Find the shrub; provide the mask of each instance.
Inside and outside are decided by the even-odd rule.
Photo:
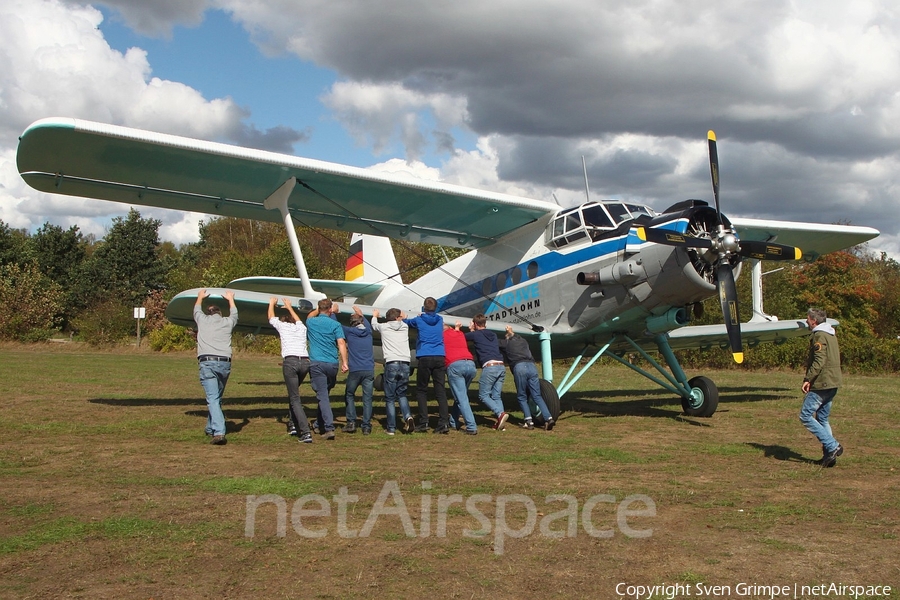
[[[103,301],[93,305],[78,315],[73,321],[76,330],[78,339],[94,346],[107,346],[121,343],[131,336],[136,334],[136,325],[133,316],[133,307],[130,302],[126,304],[118,298]]]
[[[36,264],[32,262],[22,266],[11,264],[0,266],[0,338],[24,341],[32,341],[49,338],[55,330],[55,315],[60,312],[63,293],[59,285],[42,276]]]
[[[191,329],[169,323],[167,323],[160,328],[153,330],[148,334],[148,338],[150,346],[153,350],[162,352],[181,351],[190,350],[196,347],[196,333]]]

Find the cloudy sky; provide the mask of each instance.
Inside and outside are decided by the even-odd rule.
[[[443,3],[402,0],[388,2],[305,0],[110,0],[89,4],[73,0],[0,0],[0,220],[31,231],[47,221],[102,236],[111,218],[128,212],[123,205],[40,194],[25,186],[14,167],[17,137],[32,121],[49,116],[69,116],[288,153],[358,166],[405,171],[449,182],[571,204],[584,200],[582,155],[587,163],[592,198],[621,198],[644,202],[659,210],[685,198],[712,199],[705,135],[712,128],[718,135],[723,210],[727,215],[874,226],[883,234],[869,245],[900,258],[900,11],[895,0],[777,0],[705,2],[690,0],[502,0]],[[162,237],[177,243],[196,240],[198,215],[140,208],[142,214],[163,220]]]

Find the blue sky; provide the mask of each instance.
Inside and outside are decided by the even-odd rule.
[[[201,25],[192,27],[180,25],[173,27],[170,37],[161,38],[142,35],[129,28],[113,11],[100,7],[105,17],[100,29],[112,48],[124,52],[135,45],[146,50],[155,76],[184,83],[198,90],[207,98],[231,97],[240,106],[250,112],[250,120],[261,129],[284,125],[300,130],[310,130],[310,138],[294,147],[295,153],[313,158],[364,167],[376,162],[371,151],[359,146],[321,103],[319,97],[338,79],[335,72],[287,55],[267,57],[250,41],[248,33],[219,10],[208,10]]]
[[[71,117],[247,146],[421,177],[569,205],[583,200],[582,157],[586,160],[592,196],[643,202],[659,210],[685,198],[711,199],[705,137],[709,128],[718,132],[723,211],[730,216],[867,225],[883,231],[873,247],[900,257],[900,9],[890,0],[837,1],[768,0],[758,5],[731,0],[684,9],[683,1],[579,0],[440,4],[402,1],[382,5],[353,0],[329,4],[316,0],[105,0],[91,4],[78,0],[0,0],[0,220],[32,231],[47,221],[102,237],[111,219],[128,211],[119,204],[38,193],[26,186],[15,168],[16,139],[32,121],[51,116]],[[161,236],[177,243],[194,241],[201,215],[141,208],[162,221]]]

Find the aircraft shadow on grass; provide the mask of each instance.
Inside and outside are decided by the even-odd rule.
[[[578,412],[589,417],[620,416],[641,416],[674,418],[697,424],[695,421],[686,419],[682,411],[678,406],[681,401],[666,390],[627,389],[598,392],[586,390],[582,391],[571,391],[560,401],[563,412]],[[775,401],[785,399],[793,390],[789,388],[762,388],[746,386],[722,388],[719,391],[719,404]],[[513,405],[517,405],[514,394],[511,398]],[[634,398],[629,400],[622,400],[618,398]]]
[[[637,416],[675,419],[698,427],[709,427],[704,419],[686,417],[678,406],[679,400],[666,390],[626,389],[628,390],[598,391],[587,390],[570,392],[562,402],[561,420],[566,419],[566,413],[578,413],[587,418]],[[281,397],[225,397],[223,404],[229,423],[229,431],[239,431],[252,419],[272,419],[284,425],[288,399]],[[774,401],[784,399],[792,391],[788,388],[769,388],[764,392],[754,387],[732,387],[720,389],[719,404]],[[91,403],[123,407],[166,406],[206,406],[202,397],[186,398],[98,398],[87,400]],[[507,392],[503,394],[503,405],[514,413],[510,423],[516,425],[521,419],[517,419],[518,405],[515,393]],[[774,449],[769,455],[782,460],[807,460],[785,449]],[[315,415],[316,403],[310,392],[302,397],[308,415]],[[376,419],[382,419],[384,411],[383,395],[376,393],[374,403]],[[477,400],[477,385],[470,389],[470,401],[476,411],[483,408]],[[186,410],[185,415],[206,418],[208,413],[204,408]],[[494,419],[476,415],[476,424],[485,427],[493,426]],[[282,382],[260,382],[243,382],[242,385],[273,385],[284,386]],[[342,415],[342,398],[331,402],[336,410],[335,415]],[[415,401],[413,392],[408,397],[415,412]],[[277,408],[255,406],[261,404],[275,404]],[[234,418],[242,422],[238,425],[233,424]],[[357,394],[357,403],[361,405],[361,399]],[[238,408],[242,406],[254,406],[253,408]],[[619,398],[634,398],[625,401]]]

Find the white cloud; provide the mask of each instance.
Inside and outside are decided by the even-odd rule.
[[[291,54],[337,72],[341,80],[321,99],[358,142],[388,156],[401,156],[412,171],[437,168],[416,163],[429,155],[443,156],[438,179],[546,199],[553,193],[571,203],[583,195],[580,156],[586,157],[593,195],[644,200],[658,209],[688,197],[711,198],[704,132],[711,127],[719,133],[723,207],[735,215],[844,221],[876,226],[892,237],[900,232],[898,204],[900,145],[900,13],[890,0],[765,0],[752,4],[730,0],[714,4],[692,0],[580,0],[434,4],[403,0],[386,6],[359,1],[337,3],[320,0],[209,0],[208,6],[226,10],[269,55]],[[96,28],[101,15],[89,7],[48,1],[0,0],[0,130],[12,137],[33,119],[57,113],[207,138],[258,140],[260,132],[247,132],[246,113],[227,99],[208,100],[184,83],[154,79],[147,57],[139,48],[122,55],[110,49]],[[175,25],[193,25],[201,19],[205,1],[148,3],[133,0],[103,0],[138,30],[164,35]],[[454,137],[461,129],[478,142],[461,149]],[[279,132],[280,147],[288,145],[298,132]]]
[[[209,139],[225,138],[247,128],[240,122],[247,115],[229,99],[206,100],[199,92],[182,83],[151,77],[151,67],[143,50],[133,47],[123,54],[109,47],[98,27],[102,21],[102,14],[94,8],[62,3],[56,0],[1,0],[0,5],[0,181],[0,218],[12,226],[32,230],[47,221],[66,226],[77,224],[84,232],[103,236],[105,219],[128,211],[120,204],[38,193],[25,185],[15,167],[15,140],[31,122],[49,116],[69,116]],[[185,241],[197,238],[196,229],[190,238],[185,230],[190,222],[185,216],[165,229]],[[142,214],[149,214],[149,209],[141,208]]]
[[[465,99],[438,93],[424,93],[406,88],[398,83],[383,85],[359,82],[337,82],[322,99],[323,103],[331,109],[361,145],[370,144],[376,153],[381,153],[388,149],[394,139],[399,139],[405,151],[406,156],[413,160],[420,158],[428,141],[428,136],[423,131],[421,113],[426,112],[435,118],[437,130],[446,132],[452,128],[464,125],[466,118]]]

